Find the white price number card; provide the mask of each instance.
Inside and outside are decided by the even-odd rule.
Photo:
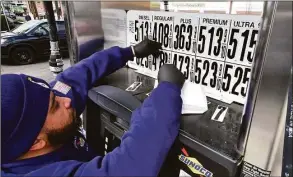
[[[227,46],[227,44],[229,28],[231,20],[229,20],[229,18],[223,16],[215,15],[209,15],[205,14],[201,16],[199,21],[198,37],[197,52],[197,56],[215,59],[223,61],[225,60],[225,53]]]
[[[197,84],[201,84],[203,89],[204,89],[206,95],[217,99],[221,99],[221,92],[220,94],[222,78],[222,73],[224,66],[224,62],[197,57],[194,61],[191,62],[192,68],[191,67],[190,81],[193,83]]]
[[[251,73],[251,69],[254,59],[255,48],[257,44],[257,39],[259,31],[260,20],[260,16],[240,15],[202,14],[146,11],[129,11],[127,14],[127,45],[135,45],[147,37],[158,42],[162,43],[163,53],[155,59],[152,55],[147,58],[135,58],[134,61],[128,63],[128,65],[143,74],[156,78],[160,67],[166,63],[172,63],[182,72],[187,80],[192,83],[199,84],[202,86],[207,96],[229,103],[236,102],[244,104],[247,94],[247,90]]]
[[[223,71],[222,90],[222,95],[224,100],[231,101],[236,101],[236,102],[244,104],[247,93],[248,85],[250,79],[251,73],[251,67],[246,67],[235,64],[230,63],[226,63]]]
[[[170,64],[172,63],[172,52],[170,51],[165,51],[163,50],[160,56],[156,58],[155,58],[151,56],[150,59],[151,63],[150,61],[150,66],[149,68],[144,70],[144,72],[148,75],[152,77],[157,78],[157,75],[160,67],[167,63]]]
[[[140,67],[137,71],[138,72],[154,78],[157,78],[157,75],[160,67],[167,63],[170,64],[172,63],[172,52],[168,51],[162,51],[161,55],[160,55],[156,58],[155,58],[151,55],[147,58],[136,58],[135,60],[136,62],[134,63]]]
[[[174,15],[175,13],[156,12],[153,12],[152,15],[153,22],[152,23],[152,38],[153,40],[161,43],[163,49],[171,51],[173,47],[172,46],[173,27]]]
[[[144,39],[148,37],[151,33],[151,25],[152,17],[151,13],[146,12],[144,11],[140,11],[138,14],[137,11],[129,11],[127,15],[128,34],[128,44],[136,44],[140,42]]]
[[[249,66],[251,66],[253,62],[254,58],[255,48],[257,43],[257,39],[259,32],[260,21],[260,17],[258,16],[235,16],[232,21],[231,23],[231,27],[228,42],[226,61],[238,64]]]
[[[190,72],[192,64],[192,60],[193,61],[195,60],[195,56],[193,55],[188,55],[181,53],[177,53],[173,52],[172,59],[173,59],[172,62],[184,75],[186,80],[189,80],[190,78]]]
[[[151,13],[144,11],[129,11],[127,14],[127,44],[128,46],[137,44],[147,37],[151,36],[151,27],[152,17]],[[135,58],[134,61],[131,61],[127,64],[131,67],[135,69],[143,69],[148,66],[148,58]]]
[[[174,22],[173,41],[173,51],[175,52],[179,52],[187,54],[195,55],[196,50],[197,32],[199,18],[196,16],[192,14],[184,13],[177,13],[174,17]]]

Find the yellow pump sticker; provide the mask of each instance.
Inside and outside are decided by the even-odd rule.
[[[183,154],[179,155],[179,160],[186,164],[191,171],[195,174],[202,176],[208,177],[212,177],[213,175],[213,173],[207,169],[203,167],[203,166],[196,158],[190,157],[189,156],[184,148],[182,150]]]

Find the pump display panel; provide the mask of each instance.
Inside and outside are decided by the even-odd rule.
[[[201,85],[204,90],[206,95],[215,99],[228,103],[236,102],[241,104],[245,104],[248,86],[250,81],[252,65],[254,61],[254,56],[260,24],[260,16],[248,15],[206,14],[202,14],[175,12],[137,11],[131,10],[127,12],[127,45],[134,45],[146,38],[162,43],[163,53],[157,58],[150,56],[147,58],[138,58],[128,63],[130,67],[145,75],[156,78],[159,68],[166,63],[173,63],[185,76],[186,80],[192,83]]]
[[[174,64],[185,76],[186,81],[192,84],[200,84],[207,98],[207,105],[208,109],[205,113],[182,114],[178,146],[173,147],[165,164],[166,167],[162,167],[160,176],[216,176],[221,175],[234,176],[241,161],[241,151],[238,146],[243,112],[245,106],[248,86],[250,82],[252,66],[255,58],[254,54],[258,38],[261,16],[249,15],[205,14],[177,12],[147,11],[108,9],[102,9],[102,20],[105,42],[104,48],[108,48],[114,45],[124,47],[137,44],[146,38],[162,43],[162,54],[157,58],[150,56],[146,58],[136,58],[132,61],[128,62],[127,66],[98,81],[100,86],[106,85],[120,89],[141,103],[145,100],[154,88],[159,68],[166,63]],[[91,98],[100,108],[95,107],[96,114],[102,110],[101,119],[101,124],[88,123],[92,125],[100,125],[101,136],[105,141],[105,147],[100,147],[101,152],[108,153],[120,144],[118,140],[129,127],[131,111],[126,112],[128,116],[122,116],[123,110],[120,105],[130,105],[130,98],[121,99],[123,94],[119,94],[119,100],[108,94],[107,99],[102,96],[107,94],[98,90],[92,90]],[[117,100],[122,101],[116,106],[112,107]],[[121,110],[112,112],[117,108]],[[106,111],[108,118],[104,117]],[[116,28],[120,33],[115,33]]]

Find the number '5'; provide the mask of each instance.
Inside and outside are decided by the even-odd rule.
[[[135,20],[135,33],[136,31],[135,37],[135,41],[138,41],[138,35],[139,37],[138,30],[138,26],[137,28],[138,20]]]
[[[194,78],[195,76],[194,80],[195,78],[195,83],[199,84],[201,81],[201,67],[200,69],[199,65],[202,61],[198,59],[196,59],[195,62],[195,71],[193,72],[198,73],[198,76],[195,75]]]
[[[229,74],[228,70],[234,68],[232,67],[234,66],[230,65],[227,64],[224,72],[223,79],[227,79],[227,81],[225,84],[223,81],[222,86],[223,91],[228,91],[230,86],[231,78],[231,74]]]
[[[239,29],[232,29],[231,34],[230,40],[229,41],[229,45],[233,45],[233,49],[231,50],[232,49],[228,49],[228,51],[227,55],[229,59],[233,59],[235,56],[236,51],[237,47],[237,41],[234,37],[235,32],[236,33],[239,33]]]
[[[204,52],[205,42],[205,37],[202,33],[204,32],[202,31],[206,29],[206,27],[205,26],[201,26],[200,29],[199,35],[199,39],[197,40],[201,41],[202,39],[202,45],[198,44],[198,51],[199,53],[203,53]]]

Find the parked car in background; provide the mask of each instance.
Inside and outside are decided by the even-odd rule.
[[[7,16],[5,18],[5,15],[1,15],[1,31],[8,31],[14,28],[15,28],[14,20]]]
[[[15,13],[12,12],[7,10],[8,9],[5,9],[1,11],[1,15],[5,15],[5,16],[9,17],[14,20],[16,19],[16,17]]]
[[[19,16],[23,16],[24,14],[24,10],[22,6],[15,6],[14,8],[13,6],[13,11],[15,14],[15,15]]]
[[[3,15],[1,15],[1,31],[7,31],[12,30],[18,26],[22,24],[24,23],[19,21],[18,21],[11,18],[7,16],[6,17]]]
[[[47,20],[31,20],[8,32],[1,32],[1,55],[2,61],[6,61],[21,65],[28,64],[32,63],[39,59],[45,58],[48,59],[50,54],[49,26],[48,25]],[[68,49],[64,21],[56,21],[57,31],[58,36],[59,40],[59,46],[60,52],[63,56],[68,55]]]

